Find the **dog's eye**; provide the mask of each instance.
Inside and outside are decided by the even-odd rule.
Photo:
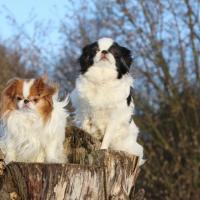
[[[96,53],[100,51],[101,50],[97,47],[94,48],[96,49],[94,49]]]
[[[114,57],[119,57],[120,55],[118,51],[113,48],[112,48],[108,51],[112,54],[113,54]]]
[[[36,104],[39,100],[38,98],[34,98],[33,100]]]
[[[23,100],[22,99],[22,98],[18,96],[16,97],[17,101]]]

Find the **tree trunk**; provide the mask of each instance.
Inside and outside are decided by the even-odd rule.
[[[2,165],[3,174],[0,177],[0,200],[10,200],[8,199],[16,200],[20,199],[25,200],[82,200],[111,200],[122,199],[120,200],[132,199],[134,187],[139,169],[137,165],[138,163],[138,157],[118,151],[102,150],[98,150],[100,143],[90,136],[77,128],[73,128],[66,130],[66,139],[65,146],[69,163],[65,164],[27,163],[10,163],[4,170],[4,165]],[[142,198],[136,199],[140,200],[143,199],[144,194]]]

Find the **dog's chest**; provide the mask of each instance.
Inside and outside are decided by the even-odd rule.
[[[130,84],[120,80],[110,81],[103,83],[100,84],[91,82],[86,80],[84,80],[79,83],[78,91],[79,89],[80,98],[85,101],[86,104],[95,109],[98,109],[104,112],[105,111],[102,110],[116,107],[116,105],[123,101],[126,101],[130,88]]]
[[[8,119],[6,125],[7,133],[8,135],[12,140],[15,143],[20,147],[26,146],[28,148],[29,144],[31,146],[33,146],[36,144],[37,146],[43,142],[45,142],[45,138],[46,138],[44,130],[43,120],[38,115],[26,113],[14,112]]]

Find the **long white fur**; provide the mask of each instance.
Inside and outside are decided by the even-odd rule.
[[[49,121],[44,124],[42,118],[35,112],[27,112],[19,110],[15,110],[10,113],[8,118],[4,119],[5,118],[1,119],[1,124],[2,138],[0,142],[0,147],[6,155],[6,162],[8,163],[12,161],[35,162],[53,162],[62,163],[66,161],[63,144],[65,137],[65,132],[66,120],[68,116],[67,112],[64,108],[68,103],[68,97],[63,101],[58,100],[57,93],[53,97],[53,110],[50,117]]]
[[[133,102],[129,107],[127,104],[127,98],[129,94],[131,85],[133,87],[133,81],[132,77],[128,74],[123,76],[121,79],[117,79],[117,73],[115,63],[112,62],[100,61],[89,68],[85,74],[79,76],[76,81],[76,88],[72,91],[71,96],[72,103],[75,108],[76,115],[75,116],[75,121],[76,125],[89,133],[95,137],[99,139],[103,139],[101,148],[105,149],[109,148],[117,150],[122,150],[130,153],[139,156],[139,165],[144,164],[143,155],[143,147],[137,143],[137,137],[139,131],[133,120],[129,123],[134,110]]]

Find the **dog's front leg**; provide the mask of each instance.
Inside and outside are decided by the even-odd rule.
[[[115,128],[114,124],[110,124],[106,129],[103,139],[101,146],[101,149],[108,149],[109,145],[110,145],[113,134],[114,134]]]

